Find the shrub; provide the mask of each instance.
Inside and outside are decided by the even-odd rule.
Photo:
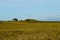
[[[36,23],[40,21],[32,19],[31,19],[27,19],[24,21],[31,23]]]
[[[14,18],[13,21],[18,21],[18,19],[16,18]]]

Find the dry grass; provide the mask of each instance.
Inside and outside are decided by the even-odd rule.
[[[19,22],[0,22],[0,40],[60,40],[60,22],[45,22],[37,23],[33,23]]]
[[[0,25],[0,31],[4,31],[2,30],[7,31],[11,30],[10,31],[12,30],[13,31],[17,30],[17,31],[21,30],[19,31],[34,31],[41,30],[54,29],[60,29],[60,22],[46,22],[36,23],[32,23],[20,22],[1,22]]]

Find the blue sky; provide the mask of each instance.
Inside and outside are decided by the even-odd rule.
[[[13,18],[24,19],[30,18],[39,20],[43,20],[53,18],[60,18],[60,0],[0,0],[0,20],[8,20]]]

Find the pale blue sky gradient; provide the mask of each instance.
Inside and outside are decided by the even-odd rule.
[[[30,18],[39,20],[43,20],[49,18],[47,19],[52,18],[60,18],[60,0],[0,0],[0,20],[8,20],[13,18],[24,19]]]

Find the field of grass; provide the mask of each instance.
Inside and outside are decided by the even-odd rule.
[[[6,21],[4,22],[0,22],[0,40],[60,40],[60,22],[47,22],[33,23],[22,22],[16,21],[9,21],[11,22]]]

